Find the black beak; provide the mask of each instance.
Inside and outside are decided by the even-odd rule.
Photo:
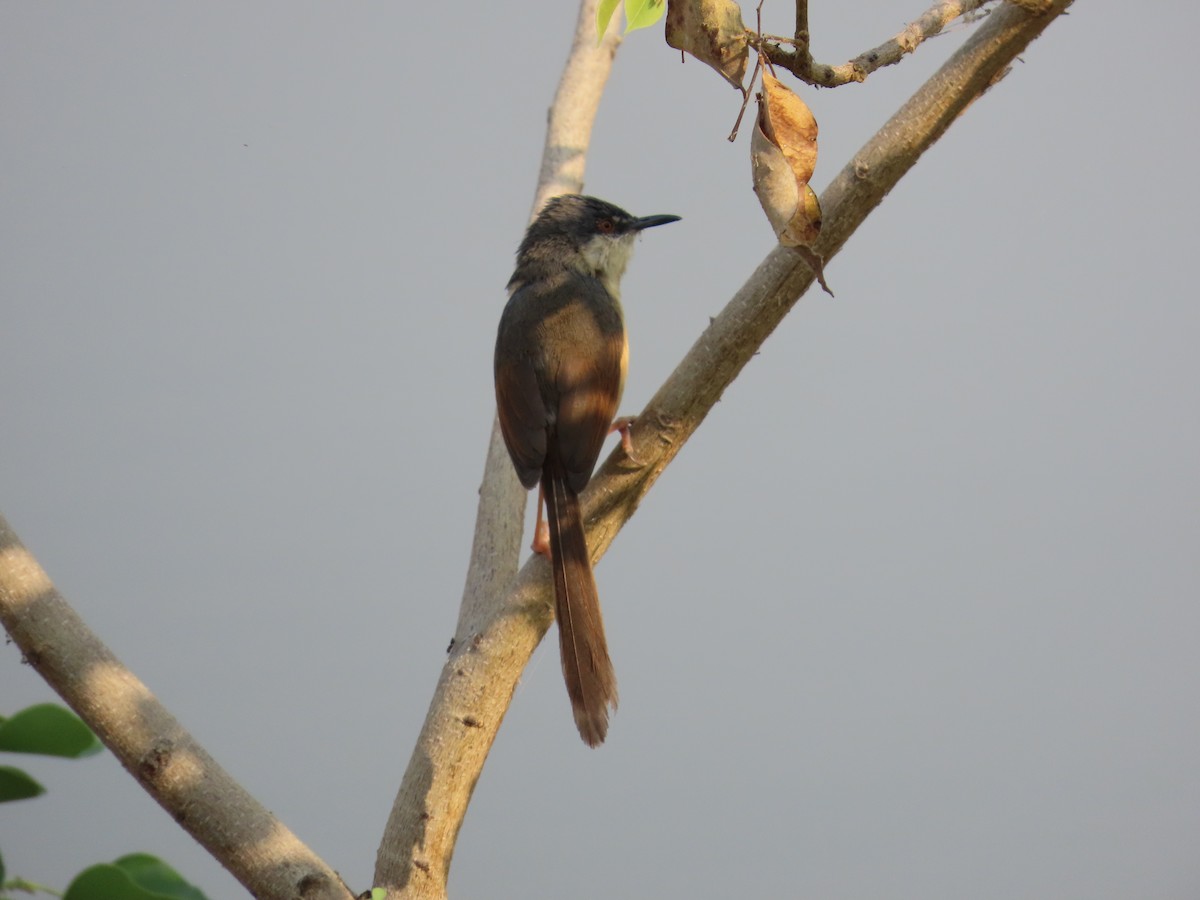
[[[632,224],[632,230],[639,231],[645,229],[681,220],[681,216],[665,214],[666,215],[654,215],[635,219]]]

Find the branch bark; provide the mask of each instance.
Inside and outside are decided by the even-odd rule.
[[[376,882],[403,897],[443,897],[454,841],[484,762],[525,665],[554,618],[548,562],[535,555],[514,576],[513,561],[520,544],[520,518],[503,517],[503,537],[485,534],[478,525],[459,625],[416,748],[392,812],[377,865]],[[623,453],[613,453],[594,476],[582,498],[593,562],[599,560],[657,479],[728,386],[813,281],[813,274],[794,251],[776,246],[710,325],[638,418],[633,431],[637,466]],[[968,106],[1006,72],[1009,65],[1074,0],[1046,0],[1037,16],[1006,2],[849,162],[820,199],[825,218],[821,236],[814,247],[828,262],[910,168]],[[494,430],[480,502],[480,522],[502,504],[503,484],[516,481],[504,449]]]
[[[226,773],[150,692],[81,621],[5,520],[0,516],[0,620],[25,658],[81,717],[146,791],[256,897],[314,900],[350,900],[352,894],[340,877]]]

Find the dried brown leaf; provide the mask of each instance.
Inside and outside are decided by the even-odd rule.
[[[748,45],[746,31],[738,4],[732,0],[668,0],[665,29],[667,43],[672,47],[686,52],[713,68],[740,90],[745,77],[748,61]]]
[[[801,206],[801,195],[794,173],[783,152],[770,138],[764,128],[762,108],[761,103],[751,138],[752,173],[754,190],[773,229],[778,237],[782,235]]]
[[[763,100],[760,105],[760,114],[764,121],[764,130],[769,138],[782,149],[800,184],[807,184],[811,178],[816,165],[818,127],[813,114],[801,98],[765,70],[762,77],[763,87]]]
[[[817,124],[811,112],[803,101],[768,73],[763,72],[764,91],[759,95],[758,113],[751,141],[753,187],[766,215],[781,244],[801,252],[825,290],[832,295],[824,279],[822,259],[810,246],[820,234],[821,212],[818,198],[808,183],[815,167],[817,148]]]

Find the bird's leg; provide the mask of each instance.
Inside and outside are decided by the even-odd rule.
[[[633,425],[636,420],[636,416],[624,416],[614,420],[608,433],[619,432],[621,436],[621,445],[623,450],[628,458],[637,465],[641,465],[643,463],[634,455],[631,437],[631,430]]]
[[[549,524],[543,519],[544,499],[543,488],[539,484],[539,491],[537,503],[537,512],[533,540],[531,548],[534,552],[549,559],[551,554],[549,530]]]

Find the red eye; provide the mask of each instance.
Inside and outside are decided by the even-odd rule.
[[[603,234],[612,234],[615,230],[616,226],[613,220],[605,218],[598,221],[597,226],[598,231]]]

